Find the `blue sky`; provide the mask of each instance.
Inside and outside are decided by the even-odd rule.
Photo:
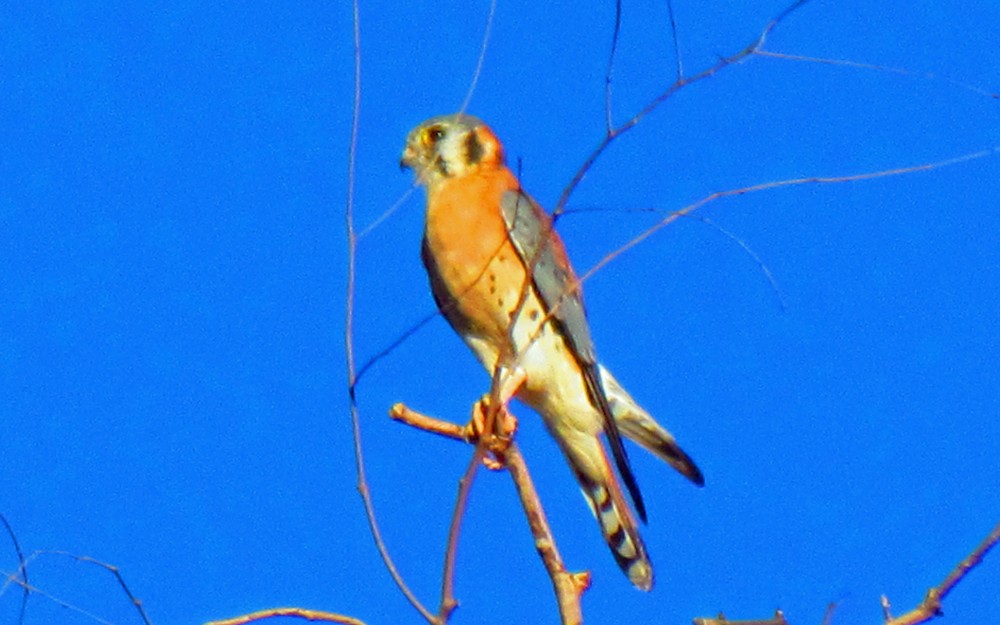
[[[26,550],[64,550],[116,564],[157,625],[191,624],[274,606],[295,605],[350,614],[371,624],[422,622],[393,586],[372,545],[356,489],[342,340],[346,267],[344,204],[352,98],[351,15],[346,3],[61,2],[0,7],[0,242],[0,505]],[[799,186],[723,199],[698,212],[717,226],[682,219],[607,267],[586,283],[586,302],[599,354],[625,386],[678,437],[706,474],[700,491],[637,449],[631,454],[651,517],[644,534],[659,576],[652,594],[637,593],[617,570],[555,446],[523,406],[519,436],[567,563],[595,575],[583,607],[589,622],[684,623],[696,616],[764,617],[781,607],[793,624],[818,623],[828,602],[839,602],[835,623],[876,623],[883,592],[904,612],[1000,521],[1000,367],[1000,153],[933,171],[848,184]],[[816,2],[790,17],[768,40],[770,51],[908,68],[915,76],[757,57],[684,90],[606,152],[572,197],[569,207],[603,209],[567,215],[558,225],[581,272],[659,218],[633,209],[674,210],[716,191],[789,178],[848,175],[944,160],[1000,145],[1000,103],[951,81],[1000,91],[999,8],[979,4]],[[614,5],[582,10],[574,3],[500,3],[472,111],[489,122],[503,139],[527,189],[549,207],[603,134],[604,78]],[[461,422],[489,379],[440,317],[372,366],[357,388],[372,495],[390,548],[417,595],[434,605],[452,497],[471,450],[391,423],[385,412],[394,401]],[[397,164],[405,133],[426,117],[456,111],[467,93],[486,18],[486,3],[361,3],[363,80],[354,213],[360,228],[374,222],[411,188]],[[475,485],[459,555],[455,622],[556,622],[555,604],[506,474],[481,473]],[[423,198],[418,191],[359,242],[355,349],[364,363],[434,310],[419,258]],[[614,85],[614,118],[623,121],[676,77],[665,9],[625,3]],[[744,47],[783,6],[780,2],[676,3],[684,70],[691,74]],[[114,580],[102,570],[43,554],[30,564],[31,582],[45,592],[117,624],[139,622]],[[1000,621],[1000,559],[994,556],[948,597],[945,622]],[[27,624],[95,622],[36,594],[28,605]],[[20,596],[8,587],[0,596],[0,618],[15,622]],[[0,571],[17,567],[15,551],[0,539]],[[773,288],[754,258],[722,230],[744,242],[775,276]]]

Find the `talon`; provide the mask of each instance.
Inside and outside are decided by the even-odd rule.
[[[495,411],[492,427],[489,423],[492,410],[489,395],[485,395],[474,404],[470,421],[465,427],[465,437],[471,442],[481,442],[486,452],[481,460],[486,468],[493,470],[502,470],[505,466],[504,454],[509,446],[517,426],[517,419],[509,412],[504,404]]]
[[[466,438],[469,442],[475,442],[484,439],[489,432],[494,429],[490,419],[491,415],[491,403],[489,394],[486,394],[479,400],[473,404],[472,413],[469,423],[465,426]],[[506,408],[504,407],[497,411],[498,414],[507,414]]]
[[[489,454],[483,456],[482,461],[483,466],[490,470],[499,471],[505,468],[505,463],[492,455],[488,455],[493,452],[489,452]]]
[[[505,439],[509,442],[516,431],[518,423],[516,417],[505,408],[501,413],[500,420],[499,436]]]

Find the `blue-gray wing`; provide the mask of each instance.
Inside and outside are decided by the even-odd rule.
[[[581,291],[561,243],[553,230],[551,219],[537,203],[521,190],[506,191],[501,200],[501,209],[510,239],[531,276],[532,283],[545,309],[545,314],[551,314],[554,322],[581,369],[590,400],[603,417],[605,431],[616,465],[631,496],[639,516],[645,523],[646,513],[642,497],[633,473],[599,375],[596,353],[584,310]]]
[[[507,191],[502,198],[501,206],[510,239],[529,272],[534,286],[547,312],[554,310],[553,317],[557,320],[564,337],[570,344],[580,364],[593,365],[597,363],[596,353],[585,314],[580,291],[574,284],[576,278],[569,266],[564,252],[559,244],[553,245],[549,240],[553,230],[550,218],[534,200],[521,191]]]

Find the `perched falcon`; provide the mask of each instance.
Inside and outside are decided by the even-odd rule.
[[[597,359],[583,307],[581,288],[550,218],[524,190],[505,163],[503,147],[494,132],[478,118],[462,114],[430,118],[409,133],[400,165],[414,169],[418,182],[426,188],[427,205],[422,255],[435,301],[444,316],[491,374],[500,366],[520,373],[521,384],[514,395],[537,411],[564,454],[583,491],[618,564],[636,587],[648,591],[654,582],[651,563],[600,436],[605,435],[618,470],[640,518],[645,521],[645,507],[621,440],[622,434],[657,455],[697,485],[704,484],[700,470],[669,433],[641,408]]]

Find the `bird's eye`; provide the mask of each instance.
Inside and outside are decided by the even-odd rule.
[[[444,135],[444,131],[442,128],[435,126],[427,130],[425,134],[426,140],[429,144],[433,145],[437,143],[442,139]]]

